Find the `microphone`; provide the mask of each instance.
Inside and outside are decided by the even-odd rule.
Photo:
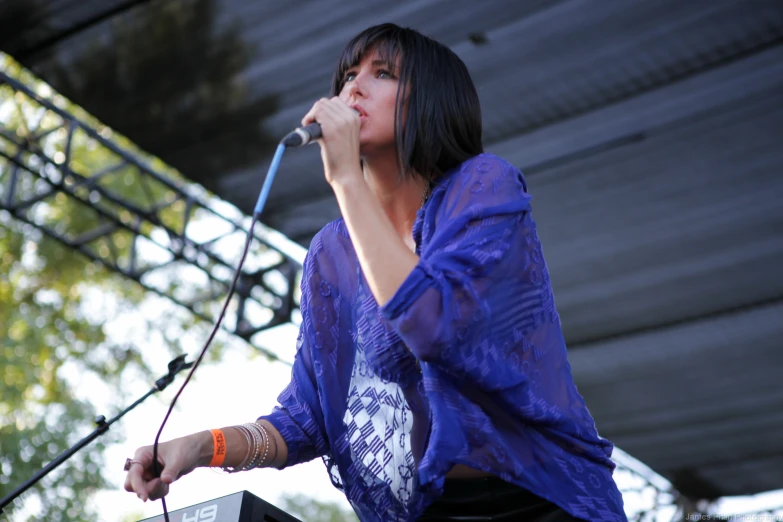
[[[321,127],[317,122],[313,122],[304,127],[297,128],[285,136],[280,143],[287,147],[297,147],[305,145],[314,141],[321,137]]]

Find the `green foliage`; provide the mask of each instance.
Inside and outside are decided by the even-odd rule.
[[[281,497],[281,509],[295,516],[304,522],[349,522],[354,521],[358,522],[358,518],[353,511],[346,510],[337,504],[332,502],[324,502],[312,499],[302,494],[286,495]]]
[[[140,511],[136,511],[138,512],[134,512],[126,513],[120,520],[120,522],[137,522],[145,518],[144,512]]]
[[[98,382],[116,410],[99,412],[111,417],[131,402],[122,389],[123,376],[152,375],[142,360],[137,347],[108,338],[103,325],[118,315],[132,311],[145,299],[146,293],[138,284],[111,271],[31,226],[13,218],[7,211],[0,211],[0,497],[4,497],[69,447],[94,430],[95,408],[82,385]],[[20,506],[33,513],[29,520],[66,521],[89,521],[97,518],[88,505],[92,494],[107,485],[101,471],[106,467],[102,455],[105,446],[121,437],[118,425],[76,454],[5,511],[10,520],[20,519]],[[31,133],[59,125],[58,117],[52,113],[43,114],[31,100],[5,86],[0,87],[0,131],[26,140]],[[60,194],[43,201],[30,210],[38,222],[74,235],[94,228],[97,222],[94,208]],[[70,168],[88,174],[113,163],[113,153],[92,143],[86,136],[73,135]],[[14,157],[30,168],[47,168],[47,163],[16,147],[11,140],[0,140],[0,197],[6,197],[9,189],[4,180],[14,166]],[[0,54],[0,69],[40,92],[48,92],[48,88],[8,57]],[[109,189],[133,196],[138,187],[121,175],[108,178]],[[21,201],[38,193],[32,176],[19,181],[14,196]],[[60,141],[43,142],[44,153],[52,157],[65,152]],[[171,331],[182,331],[192,327],[193,319],[176,320]],[[70,112],[79,114],[81,110],[58,96],[55,103]],[[174,333],[166,343],[170,354],[182,352]],[[165,197],[164,187],[147,187],[155,197]],[[129,246],[114,238],[112,248],[128,250]],[[174,227],[179,216],[174,211],[168,217]],[[159,329],[160,324],[149,324],[150,331]]]
[[[0,227],[0,371],[0,496],[4,496],[80,438],[91,432],[92,407],[74,395],[74,382],[65,379],[63,373],[65,365],[72,364],[76,373],[89,372],[118,388],[118,379],[129,364],[140,365],[137,352],[132,348],[107,343],[102,327],[85,316],[89,288],[112,287],[115,294],[130,302],[138,298],[138,291],[57,242],[36,232],[32,228],[6,219]],[[100,454],[111,436],[80,452],[79,457],[64,464],[44,486],[36,490],[46,520],[90,520],[89,516],[81,518],[86,511],[85,501],[90,492],[105,485],[100,473],[103,463]]]

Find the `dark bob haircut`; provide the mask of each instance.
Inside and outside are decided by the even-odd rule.
[[[395,110],[395,132],[399,165],[403,174],[409,174],[414,171],[431,183],[445,172],[483,151],[481,112],[477,93],[464,62],[447,47],[414,30],[387,23],[366,29],[351,40],[343,52],[334,75],[331,92],[333,97],[339,95],[343,87],[345,74],[350,68],[356,66],[368,52],[376,51],[382,61],[387,63],[390,71],[395,71],[399,81]],[[399,123],[403,114],[405,86],[410,83],[406,122],[403,129]],[[399,71],[395,66],[399,58]]]

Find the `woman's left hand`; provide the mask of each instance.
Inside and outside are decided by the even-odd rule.
[[[321,148],[321,155],[326,179],[330,184],[351,181],[357,177],[362,177],[360,165],[359,136],[361,121],[358,113],[351,108],[337,96],[330,99],[323,98],[317,101],[301,121],[302,127],[317,120],[321,127],[322,136],[318,141]]]

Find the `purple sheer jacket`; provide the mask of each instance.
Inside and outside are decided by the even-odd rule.
[[[455,463],[487,471],[556,504],[574,516],[589,521],[626,521],[621,495],[613,479],[612,443],[598,435],[593,418],[574,384],[550,281],[531,211],[529,194],[521,171],[495,155],[481,153],[443,175],[418,213],[413,232],[420,261],[388,303],[379,308],[367,285],[343,220],[329,223],[314,238],[304,264],[301,306],[302,319],[291,381],[279,397],[280,406],[264,418],[277,428],[289,447],[286,467],[322,456],[334,485],[342,490],[362,521],[414,521],[442,492],[445,475]]]

